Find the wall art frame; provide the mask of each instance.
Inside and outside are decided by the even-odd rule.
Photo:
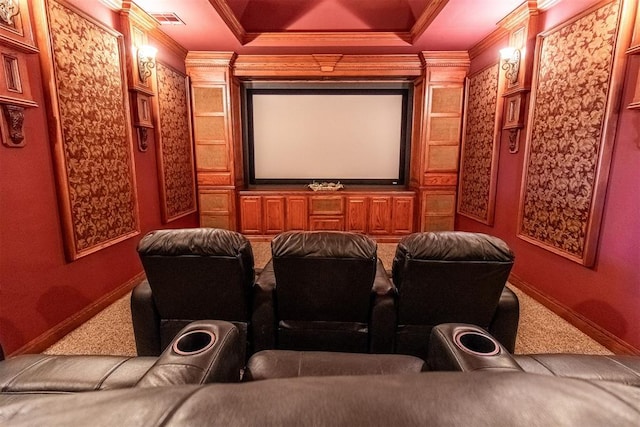
[[[606,0],[538,36],[536,44],[533,79],[527,129],[526,148],[520,195],[517,235],[521,239],[585,266],[592,267],[595,263],[599,233],[620,105],[625,66],[625,50],[629,43],[631,28],[628,8],[635,7],[635,1]]]
[[[464,111],[465,111],[460,158],[460,175],[458,187],[457,213],[488,225],[493,225],[496,193],[498,164],[500,147],[500,127],[503,98],[500,94],[502,85],[501,73],[499,63],[495,63],[475,73],[467,78],[465,91],[466,95]]]
[[[67,259],[73,261],[140,234],[137,190],[136,186],[129,101],[126,80],[123,36],[62,0],[38,0],[34,11],[37,21],[37,36],[41,51],[40,60],[44,79],[50,132],[65,252]]]
[[[197,212],[197,202],[194,160],[194,146],[192,136],[190,86],[188,76],[159,60],[156,67],[156,96],[154,97],[157,121],[155,129],[155,136],[162,220],[167,223],[190,214]]]

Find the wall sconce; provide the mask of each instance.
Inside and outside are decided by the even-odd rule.
[[[508,81],[512,85],[517,84],[519,71],[521,54],[520,50],[512,47],[508,47],[500,50],[500,56],[503,63],[501,68],[506,71],[505,75]]]
[[[13,19],[16,16],[21,12],[19,7],[18,0],[0,0],[0,20],[10,26],[14,26]]]
[[[146,83],[147,78],[151,76],[152,70],[155,66],[155,57],[157,52],[156,48],[148,45],[144,45],[139,47],[137,51],[138,67],[138,71],[139,77],[142,83]]]

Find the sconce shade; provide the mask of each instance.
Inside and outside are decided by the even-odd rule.
[[[503,63],[501,68],[506,71],[505,76],[510,84],[513,85],[517,84],[520,64],[521,54],[520,50],[512,47],[508,47],[500,50],[500,56]]]
[[[155,66],[155,58],[157,50],[154,46],[144,45],[139,47],[137,52],[138,62],[138,71],[140,79],[142,83],[146,83],[147,78],[152,74],[152,70]]]
[[[500,58],[503,60],[511,60],[516,50],[515,48],[511,47],[506,47],[502,49],[500,49]]]

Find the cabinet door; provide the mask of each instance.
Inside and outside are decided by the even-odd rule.
[[[244,234],[262,234],[262,201],[260,196],[240,196],[240,231]]]
[[[288,196],[286,199],[286,230],[295,231],[302,231],[307,230],[307,197],[303,196]]]
[[[392,216],[392,230],[393,234],[408,234],[413,232],[414,205],[414,201],[413,197],[393,197]]]
[[[277,234],[284,231],[285,223],[285,196],[266,196],[263,198],[264,216],[263,222],[265,234]]]
[[[379,196],[377,197],[371,197],[370,202],[369,229],[369,234],[391,234],[391,215],[392,211],[391,206],[391,196]]]
[[[341,216],[310,216],[310,227],[311,231],[344,231],[344,218]]]
[[[367,223],[368,205],[366,197],[349,197],[347,200],[347,210],[346,227],[347,231],[363,233],[367,233]]]

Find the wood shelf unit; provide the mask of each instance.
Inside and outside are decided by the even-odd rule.
[[[305,190],[282,190],[249,190],[239,191],[238,203],[240,214],[239,230],[242,234],[257,236],[271,236],[285,231],[302,230],[326,230],[359,232],[393,240],[414,230],[414,208],[417,194],[410,190],[350,190],[327,194]]]
[[[191,79],[197,175],[201,226],[214,226],[237,230],[250,236],[271,236],[285,230],[344,230],[370,234],[379,239],[397,239],[401,236],[418,231],[452,230],[454,226],[459,152],[461,136],[464,83],[469,67],[468,52],[425,52],[408,55],[236,55],[232,52],[189,52],[186,59],[187,73]],[[274,188],[248,189],[248,182],[243,171],[243,156],[240,88],[243,81],[355,81],[363,82],[386,81],[409,82],[414,86],[409,177],[406,187],[387,189],[351,188],[331,194],[314,193],[309,190]],[[216,209],[207,209],[213,202]]]

